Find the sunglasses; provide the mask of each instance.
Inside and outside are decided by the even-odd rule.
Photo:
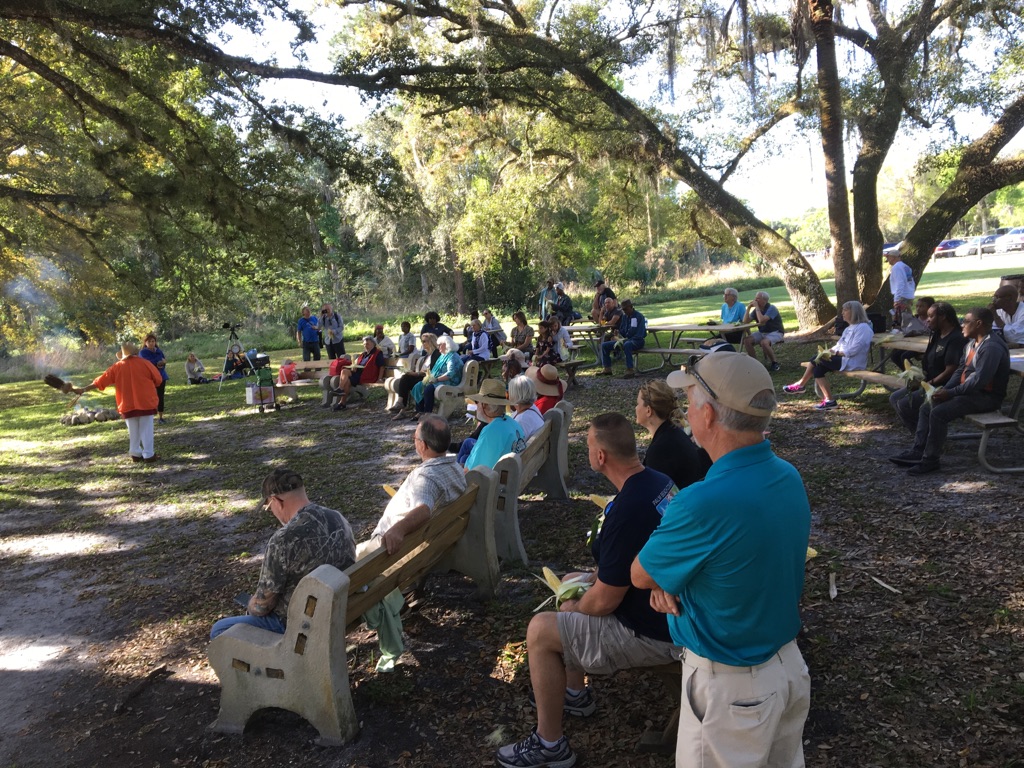
[[[686,372],[692,375],[703,387],[714,400],[718,401],[719,399],[717,395],[713,389],[700,374],[697,369],[697,365],[702,358],[697,355],[692,355],[689,359],[686,368]]]

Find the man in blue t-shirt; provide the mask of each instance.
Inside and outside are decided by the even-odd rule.
[[[612,375],[612,354],[616,346],[621,344],[625,359],[626,371],[623,378],[634,378],[636,374],[633,365],[633,353],[644,347],[647,333],[646,319],[640,312],[636,311],[631,300],[625,299],[621,305],[623,315],[619,322],[616,339],[611,339],[602,343],[601,352],[603,368],[597,375]]]
[[[298,321],[297,326],[296,337],[302,348],[303,360],[308,362],[311,358],[317,361],[321,359],[319,340],[320,327],[318,317],[312,316],[309,306],[303,306],[302,315]]]
[[[608,413],[593,418],[587,436],[590,467],[608,478],[619,493],[605,509],[605,520],[591,550],[598,568],[586,574],[572,573],[564,578],[583,577],[592,585],[579,599],[562,602],[558,611],[535,614],[527,631],[530,673],[539,724],[524,741],[504,746],[497,752],[497,763],[508,768],[548,765],[572,766],[576,757],[562,731],[562,714],[588,716],[597,709],[590,688],[585,685],[585,673],[609,674],[623,668],[661,665],[679,660],[680,649],[671,642],[666,617],[651,608],[649,590],[632,587],[629,577],[632,562],[658,524],[676,489],[669,477],[640,464],[632,424],[622,414]]]
[[[763,435],[776,403],[771,377],[759,362],[741,353],[717,352],[668,377],[669,386],[686,390],[689,406],[687,416],[695,439],[714,461],[704,480],[682,490],[668,507],[661,524],[642,549],[632,567],[632,584],[652,590],[652,605],[667,614],[673,642],[684,648],[682,676],[683,695],[677,737],[676,766],[731,767],[741,765],[803,766],[802,735],[810,698],[810,677],[795,640],[800,627],[799,607],[810,524],[809,502],[800,475],[793,466],[775,456]]]

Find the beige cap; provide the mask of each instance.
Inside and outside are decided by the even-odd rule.
[[[674,389],[685,389],[691,386],[702,387],[707,393],[710,388],[713,397],[722,404],[736,411],[755,416],[768,416],[775,408],[767,409],[751,407],[750,402],[757,394],[765,390],[774,390],[774,385],[770,375],[761,363],[746,354],[733,352],[718,352],[691,362],[681,370],[670,373],[665,382]]]

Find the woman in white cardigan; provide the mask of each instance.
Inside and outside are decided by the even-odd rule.
[[[849,301],[843,304],[842,313],[843,318],[848,324],[837,343],[830,350],[831,358],[820,359],[820,355],[813,359],[799,381],[783,387],[784,392],[791,394],[801,393],[813,377],[816,385],[822,394],[823,400],[814,407],[819,410],[829,410],[839,407],[831,393],[826,374],[831,371],[845,371],[862,370],[866,368],[873,334],[873,327],[862,304],[857,301]]]

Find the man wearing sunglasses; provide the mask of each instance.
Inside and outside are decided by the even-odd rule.
[[[715,352],[668,376],[668,385],[685,390],[689,403],[687,415],[694,437],[714,461],[704,480],[680,491],[668,506],[662,521],[633,562],[630,576],[635,587],[652,590],[651,605],[667,615],[673,643],[683,648],[682,695],[676,750],[676,765],[708,768],[747,765],[803,766],[802,733],[809,706],[811,680],[795,640],[800,628],[799,608],[810,523],[809,501],[797,469],[775,456],[763,435],[777,404],[771,376],[759,362],[743,353]]]
[[[213,624],[211,640],[236,624],[247,624],[278,633],[284,633],[289,600],[300,580],[321,565],[329,564],[343,571],[355,562],[355,544],[350,524],[339,512],[310,502],[300,475],[288,469],[277,469],[266,476],[262,485],[264,509],[272,514],[282,526],[272,536],[268,544],[255,593],[249,598],[246,615],[224,618]]]

